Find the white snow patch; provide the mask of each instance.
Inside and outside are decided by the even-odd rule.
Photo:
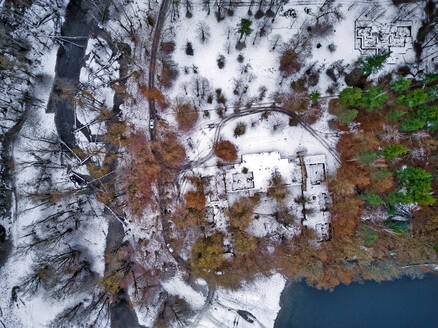
[[[168,280],[162,283],[163,288],[171,295],[177,295],[181,297],[185,300],[195,309],[201,309],[205,302],[205,297],[200,293],[196,291],[183,280],[180,275],[177,275]]]
[[[197,327],[201,328],[226,327],[252,328],[257,327],[273,327],[277,314],[280,309],[280,297],[286,283],[285,279],[281,274],[277,273],[269,277],[260,277],[248,283],[245,283],[243,287],[234,291],[222,288],[219,288],[216,292],[213,303],[200,319]],[[244,320],[236,311],[241,310],[249,312],[256,318],[254,323],[250,323]],[[237,327],[234,322],[238,322]]]

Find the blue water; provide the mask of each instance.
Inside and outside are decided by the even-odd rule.
[[[338,286],[333,292],[327,291],[322,291],[309,287],[303,283],[292,284],[282,295],[282,307],[275,324],[275,328],[333,328],[338,327],[359,328],[364,327],[371,328],[421,328],[438,327],[438,275],[429,275],[425,278],[418,280],[404,279],[380,283],[366,282],[362,284],[356,283],[346,286]]]

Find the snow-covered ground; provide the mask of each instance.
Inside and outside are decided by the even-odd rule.
[[[271,103],[275,92],[290,92],[290,83],[298,78],[298,74],[283,78],[279,69],[279,56],[302,31],[303,26],[314,21],[319,9],[319,3],[302,1],[285,4],[272,24],[270,17],[255,18],[247,15],[248,8],[242,7],[233,8],[233,14],[218,22],[215,17],[213,6],[209,16],[198,2],[192,8],[192,18],[181,17],[171,22],[169,16],[165,25],[163,41],[175,41],[175,50],[166,60],[176,63],[179,75],[171,88],[161,90],[171,102],[190,101],[199,111],[199,119],[190,135],[182,138],[189,160],[196,161],[210,154],[214,141],[215,129],[221,118],[216,109],[221,108],[226,116],[232,113],[234,104]],[[177,271],[175,276],[161,282],[160,286],[167,293],[184,299],[197,314],[192,327],[272,327],[280,307],[279,298],[287,280],[275,272],[269,277],[258,277],[237,290],[216,289],[211,305],[207,303],[206,287],[202,288],[202,280],[197,282],[198,290],[184,281],[181,272]],[[299,151],[307,155],[324,155],[327,162],[327,172],[332,175],[338,165],[331,153],[302,126],[289,126],[289,117],[279,113],[272,113],[263,119],[261,112],[228,121],[221,129],[219,137],[231,141],[237,145],[239,155],[266,152],[278,152],[282,158],[294,158]],[[390,22],[398,14],[390,1],[337,1],[343,17],[328,37],[310,39],[310,51],[304,50],[303,70],[313,65],[320,73],[319,82],[306,91],[319,91],[322,96],[329,96],[327,89],[334,83],[324,71],[336,62],[351,66],[362,54],[355,46],[355,23],[360,15],[364,21],[370,7],[375,13],[385,12],[376,19],[380,23]],[[127,95],[122,110],[123,118],[137,130],[146,130],[148,126],[147,100],[139,94],[139,88],[147,82],[147,66],[153,25],[146,21],[147,15],[158,8],[157,4],[150,10],[150,3],[135,0],[124,6],[123,14],[111,12],[119,19],[110,20],[105,27],[115,40],[129,44],[133,53],[129,69],[136,72],[136,77],[128,79],[126,85]],[[22,254],[14,253],[0,270],[0,320],[7,327],[44,327],[63,309],[86,295],[80,294],[62,301],[55,301],[43,292],[11,303],[11,291],[30,270],[35,257],[34,253]],[[88,42],[85,67],[81,71],[80,81],[100,105],[109,108],[113,106],[113,91],[110,84],[119,77],[116,56],[103,38],[94,37]],[[15,221],[11,228],[15,248],[26,240],[23,236],[28,226],[44,214],[26,197],[37,174],[33,167],[20,167],[20,162],[25,162],[31,150],[39,146],[38,141],[22,140],[15,145],[14,157],[17,163]],[[21,133],[29,137],[46,137],[56,133],[52,114],[46,114],[45,109],[54,75],[57,48],[53,44],[53,38],[47,36],[49,49],[36,48],[32,56],[42,63],[33,73],[43,73],[51,78],[44,85],[36,83],[34,92],[42,102]],[[104,270],[104,256],[107,222],[100,215],[82,223],[75,244],[84,248],[93,271],[102,277]],[[158,225],[155,215],[150,214],[141,224],[133,225],[128,237],[152,239],[142,255],[140,251],[135,255],[145,258],[144,263],[157,270],[164,264],[149,256],[162,247],[161,243],[151,237],[163,228]],[[322,115],[311,127],[334,148],[339,136],[329,129],[328,122],[332,117],[327,113],[327,98],[320,101]],[[266,216],[261,216],[246,229],[250,234],[261,237],[284,228]],[[76,113],[83,124],[89,124],[93,134],[103,134],[104,123],[94,124],[98,113],[78,104]],[[150,326],[157,316],[163,300],[157,300],[155,307],[146,309],[135,303],[140,323]],[[246,46],[240,50],[235,47],[240,37],[236,27],[242,18],[251,18],[253,31],[246,39]],[[387,70],[391,70],[396,63],[411,62],[414,54],[410,46],[395,53],[391,58]],[[217,158],[213,157],[192,171],[204,176],[215,176]],[[53,180],[65,189],[72,185],[65,168],[53,174]],[[411,31],[414,37],[422,14],[420,10],[398,19],[410,19],[413,23]],[[174,113],[170,110],[159,113],[162,118],[175,125]],[[239,122],[246,125],[245,135],[234,137],[234,129]],[[227,220],[223,214],[216,224],[217,230],[226,232]],[[262,201],[256,211],[268,213],[274,204]],[[137,39],[125,32],[120,24],[142,32]],[[91,210],[101,213],[102,208],[91,196]],[[33,29],[31,33],[52,35],[51,29],[40,31]],[[199,84],[205,89],[205,97],[197,97]],[[257,32],[263,24],[266,28],[266,35],[260,37]],[[188,41],[192,45],[193,55],[185,54]],[[87,141],[82,134],[77,133],[80,144],[85,145]],[[200,28],[209,35],[205,41],[201,41]],[[338,91],[346,85],[341,79],[336,86]],[[174,261],[170,253],[162,257],[169,262]],[[39,1],[33,9],[40,13],[42,7]],[[295,10],[296,17],[282,13]],[[221,93],[227,101],[216,101]],[[88,173],[85,167],[78,167],[79,172]],[[217,64],[220,57],[224,64],[222,68]],[[293,231],[283,233],[293,237]],[[63,10],[66,0],[58,10]],[[182,256],[187,260],[188,252]]]
[[[286,283],[284,277],[277,273],[269,277],[259,277],[248,283],[245,283],[243,287],[234,291],[221,288],[217,290],[213,301],[205,313],[202,313],[196,326],[201,328],[230,327],[239,327],[243,328],[258,327],[273,327],[277,314],[280,309],[279,299]],[[249,317],[252,322],[245,320],[238,312],[240,310],[246,311],[253,315]]]
[[[22,128],[20,141],[14,147],[14,157],[16,165],[15,185],[17,190],[15,202],[17,207],[13,214],[14,219],[11,234],[13,238],[14,250],[5,265],[0,268],[0,307],[2,311],[1,321],[8,327],[45,327],[61,311],[67,306],[74,305],[76,297],[68,298],[62,301],[56,300],[41,292],[30,298],[23,298],[19,296],[17,302],[12,302],[11,288],[19,285],[26,274],[31,273],[31,266],[36,256],[32,251],[28,253],[18,252],[17,247],[22,246],[27,240],[23,237],[35,221],[48,214],[42,212],[42,205],[36,206],[29,196],[35,187],[35,179],[38,175],[38,169],[26,163],[31,159],[28,151],[35,151],[40,147],[44,147],[44,143],[37,138],[50,138],[56,131],[53,115],[45,113],[45,107],[48,101],[51,89],[50,82],[43,84],[35,84],[35,92],[43,103],[40,107],[36,108],[27,122]],[[97,218],[87,222],[81,226],[79,236],[75,243],[89,250],[88,255],[92,265],[92,270],[103,275],[104,265],[103,257],[105,246],[107,223]],[[56,46],[41,59],[42,65],[39,72],[49,75],[53,81],[57,50]],[[63,188],[69,188],[71,183],[66,174],[66,169],[53,172],[53,180]],[[57,249],[46,249],[47,254]],[[95,204],[97,212],[100,205]]]

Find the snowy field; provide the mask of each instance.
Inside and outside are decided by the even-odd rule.
[[[293,158],[300,152],[306,155],[325,155],[328,175],[336,172],[337,161],[324,145],[300,125],[290,124],[289,116],[274,112],[264,117],[261,112],[234,118],[215,130],[225,117],[253,105],[269,105],[273,103],[275,94],[291,92],[290,83],[297,80],[305,70],[311,68],[319,72],[318,83],[307,89],[307,95],[315,91],[320,93],[321,116],[310,127],[334,149],[340,136],[329,128],[329,120],[333,118],[327,111],[328,100],[347,84],[342,80],[335,82],[325,72],[336,63],[348,68],[365,53],[357,48],[355,29],[359,18],[366,22],[369,15],[383,27],[396,19],[410,22],[412,38],[416,35],[422,16],[422,9],[412,10],[406,5],[405,14],[396,11],[391,1],[377,1],[335,1],[334,6],[344,17],[333,26],[334,31],[327,36],[310,38],[308,49],[301,49],[304,55],[301,73],[283,76],[279,69],[280,55],[318,15],[320,3],[312,1],[290,1],[280,8],[276,17],[255,18],[256,4],[250,17],[247,7],[235,7],[231,16],[224,9],[224,19],[219,22],[215,17],[213,4],[209,15],[203,10],[201,2],[194,2],[191,8],[192,18],[184,17],[184,4],[180,6],[180,17],[172,17],[172,9],[168,12],[162,35],[162,42],[175,42],[175,51],[167,56],[161,54],[159,60],[169,62],[178,73],[172,86],[166,87],[158,82],[157,86],[172,104],[189,101],[199,113],[199,119],[190,133],[179,134],[187,154],[186,164],[206,159],[190,172],[202,175],[216,175],[218,158],[211,156],[215,137],[233,142],[237,147],[238,155],[266,152],[279,152],[282,158]],[[39,255],[31,252],[22,254],[15,250],[27,240],[26,234],[36,220],[47,214],[27,198],[35,186],[36,170],[25,164],[33,150],[41,146],[40,142],[29,138],[50,137],[56,134],[53,114],[45,113],[54,77],[57,46],[50,44],[49,50],[36,47],[34,57],[38,57],[42,64],[32,73],[45,75],[50,81],[44,84],[35,83],[34,92],[43,103],[23,128],[21,136],[14,146],[14,157],[16,164],[14,222],[8,229],[13,241],[14,251],[0,271],[0,320],[8,328],[44,328],[65,308],[90,295],[82,292],[61,300],[54,300],[46,291],[27,298],[11,300],[11,291],[32,268]],[[245,282],[239,290],[216,289],[210,304],[203,279],[194,284],[196,289],[185,281],[181,272],[177,271],[174,276],[159,283],[165,293],[184,299],[196,313],[191,326],[203,328],[226,327],[273,327],[280,305],[280,295],[286,284],[285,278],[274,271],[270,277],[257,277],[253,282]],[[89,39],[80,81],[85,90],[93,92],[94,100],[103,107],[112,108],[114,92],[110,82],[119,79],[117,56],[103,38],[93,36]],[[138,97],[140,85],[146,84],[148,57],[147,49],[151,44],[152,27],[135,42],[126,38],[124,32],[114,21],[110,21],[106,28],[113,31],[115,39],[129,43],[138,62],[129,62],[129,69],[142,77],[127,80],[127,99],[121,107],[124,119],[136,130],[148,130],[147,99]],[[92,271],[102,278],[105,270],[104,254],[108,225],[103,214],[103,206],[92,197],[86,209],[100,213],[82,224],[72,245],[84,249]],[[147,250],[151,255],[163,246],[151,237],[163,227],[156,225],[155,212],[141,225],[133,225],[128,237],[152,239]],[[99,113],[77,103],[76,110],[77,119],[90,128],[91,134],[102,135],[105,131],[105,123],[95,124]],[[393,69],[395,65],[414,62],[412,43],[395,50],[382,74]],[[280,228],[269,219],[264,217],[253,221],[247,230],[253,235],[261,237]],[[162,305],[162,299],[147,311],[135,304],[140,323],[148,327],[152,325]],[[136,3],[124,15],[140,17],[132,28],[139,28],[138,22],[146,21],[147,3]],[[65,166],[52,176],[54,181],[65,188],[74,187]],[[252,31],[248,36],[241,36],[237,29],[242,18],[250,18]],[[158,115],[174,127],[176,123],[172,107]],[[91,150],[100,147],[90,144],[80,131],[76,131],[79,144]],[[246,132],[240,136],[233,135],[237,124],[245,124]],[[227,223],[224,217],[217,227],[218,231],[226,231]],[[89,173],[84,165],[72,168],[83,174]],[[272,205],[262,203],[257,211],[269,210]],[[182,192],[193,188],[186,182],[182,182]],[[181,257],[188,261],[190,248]],[[166,254],[168,262],[175,261],[170,254]],[[123,16],[122,21],[128,26],[130,21]],[[200,84],[204,96],[198,96]],[[161,263],[153,263],[159,271]],[[148,262],[157,262],[149,255]],[[263,27],[265,35],[258,34]],[[47,253],[57,249],[54,245]]]

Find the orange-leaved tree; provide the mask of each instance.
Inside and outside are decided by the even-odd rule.
[[[198,112],[193,106],[188,103],[181,103],[176,106],[174,110],[179,129],[183,130],[184,131],[188,131],[192,129],[196,122],[198,118]]]
[[[153,149],[156,155],[157,155],[157,159],[161,162],[166,166],[171,168],[175,168],[179,166],[183,162],[186,157],[186,153],[184,148],[178,141],[175,135],[171,133],[167,133],[161,140],[153,143]]]
[[[185,194],[184,197],[187,203],[187,207],[201,211],[205,208],[205,206],[206,200],[203,192],[199,190],[195,191],[190,191]]]
[[[125,173],[127,186],[129,206],[134,213],[138,214],[150,203],[153,190],[153,186],[159,175],[161,169],[159,165],[156,161],[145,135],[141,133],[135,133],[129,137],[129,142],[128,149],[131,159],[129,166]]]
[[[148,100],[152,100],[156,102],[161,109],[166,109],[169,105],[164,95],[156,88],[148,88],[145,86],[140,86],[140,91],[144,97],[145,96]]]
[[[229,141],[225,140],[221,141],[220,141],[214,145],[214,152],[216,156],[224,160],[225,161],[231,162],[236,160],[237,158],[237,149],[235,145]]]

